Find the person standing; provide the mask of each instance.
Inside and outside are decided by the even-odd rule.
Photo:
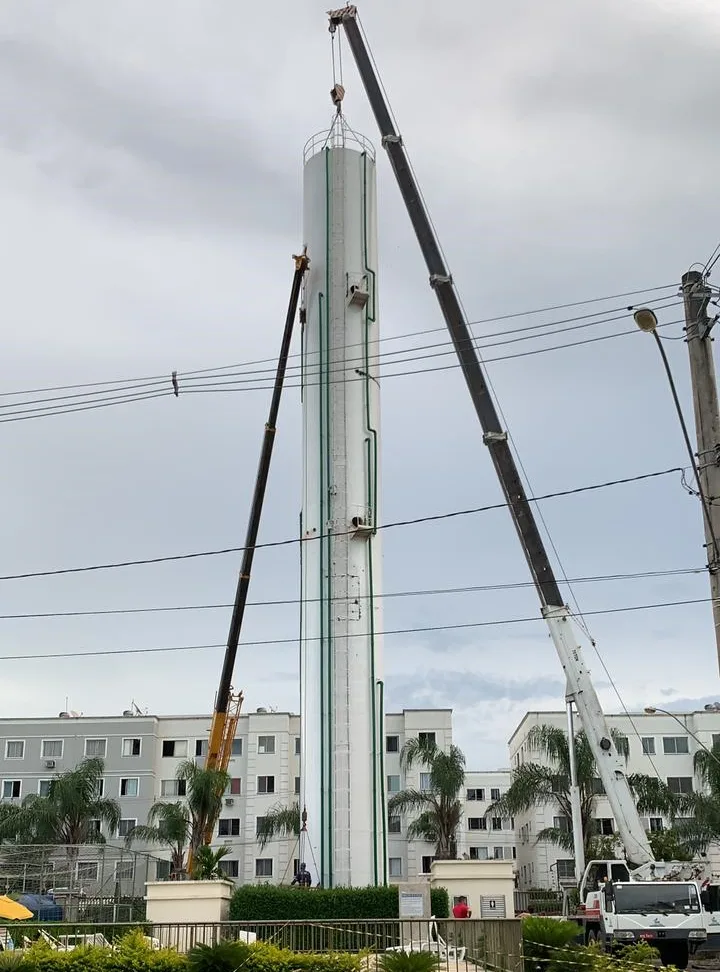
[[[461,896],[453,907],[452,912],[454,919],[463,919],[470,918],[472,913],[468,906],[467,899],[465,896]]]

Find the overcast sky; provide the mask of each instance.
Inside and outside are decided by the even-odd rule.
[[[1,392],[152,376],[181,372],[275,358],[301,229],[302,150],[305,140],[330,122],[331,51],[324,3],[279,1],[270,6],[222,1],[5,0],[0,9]],[[707,1],[511,0],[502,6],[457,0],[450,16],[426,0],[365,1],[360,9],[367,35],[469,316],[474,321],[650,287],[666,337],[682,337],[676,284],[689,265],[707,260],[720,238],[717,162],[718,11]],[[0,575],[241,546],[269,392],[244,390],[157,399],[2,424]],[[535,495],[688,465],[669,393],[652,340],[638,333],[488,364],[489,372]],[[386,599],[384,625],[387,631],[468,623],[483,627],[387,635],[384,649],[390,707],[453,706],[456,736],[474,770],[506,765],[508,738],[526,710],[563,707],[562,673],[542,622],[490,624],[539,614],[533,590],[521,588]],[[625,706],[693,706],[720,697],[710,606],[706,603],[606,614],[609,609],[708,597],[707,576],[699,573],[578,584],[574,591]],[[383,519],[387,522],[497,503],[499,490],[461,374],[453,368],[382,380]],[[540,504],[568,577],[702,568],[701,510],[675,474]],[[3,667],[2,715],[54,715],[67,705],[88,715],[120,713],[131,702],[158,714],[209,712],[220,673],[221,648],[171,653],[7,662]],[[1,583],[0,614],[12,614],[228,603],[233,595],[240,556],[235,555]],[[507,512],[494,511],[384,533],[385,593],[523,583],[529,577]],[[224,644],[229,610],[211,610],[0,621],[0,655]],[[384,338],[442,327],[441,318],[387,159],[378,159],[381,327]],[[298,711],[297,606],[249,608],[244,641],[289,640],[273,647],[240,647],[236,677],[249,709],[262,705]],[[300,497],[300,402],[293,380],[284,401],[261,541],[296,536]],[[511,330],[607,309],[617,321],[488,348],[488,358],[631,330],[630,298],[476,325],[491,345]],[[258,552],[250,600],[296,600],[299,574],[296,546]],[[377,143],[376,130],[347,48],[343,60],[347,120]],[[686,344],[680,340],[665,342],[690,421]],[[401,361],[446,338],[438,331],[385,344]],[[596,655],[588,657],[608,710],[621,706]],[[398,371],[452,364],[448,354],[387,369]],[[35,398],[0,397],[0,418]]]

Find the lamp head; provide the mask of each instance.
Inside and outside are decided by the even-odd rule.
[[[639,329],[650,334],[656,330],[658,322],[655,314],[650,308],[640,308],[633,313],[633,318]]]
[[[658,710],[654,707],[650,706],[646,706],[644,709],[645,714],[656,714]]]

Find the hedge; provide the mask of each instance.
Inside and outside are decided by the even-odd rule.
[[[152,950],[143,939],[141,933],[131,933],[116,941],[114,950],[97,946],[81,946],[68,952],[55,951],[46,942],[39,940],[23,952],[0,953],[11,958],[13,972],[197,972],[201,969],[223,968],[222,962],[214,961],[213,948],[208,949],[204,962],[191,962],[192,956],[185,956],[171,949]],[[244,972],[359,972],[360,956],[348,954],[297,954],[263,942],[250,945],[236,945],[246,957],[243,966]],[[219,945],[218,949],[221,953],[227,949],[227,945]]]
[[[245,885],[238,887],[233,896],[230,907],[230,919],[240,921],[290,921],[340,919],[370,920],[377,919],[397,919],[399,915],[399,897],[397,887],[383,887],[312,889],[266,885],[255,886]],[[449,914],[449,897],[446,888],[431,889],[431,913],[438,918],[446,918]]]

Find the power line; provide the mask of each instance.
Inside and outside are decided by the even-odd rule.
[[[146,607],[9,614],[0,615],[0,620],[12,620],[107,616],[198,611],[233,608],[232,603],[202,603],[204,604],[159,606]],[[532,581],[510,583],[410,590],[372,594],[373,599],[390,599],[452,595],[522,589],[535,586]],[[705,567],[648,571],[589,576],[568,579],[568,583],[579,584],[622,581],[705,574]],[[272,607],[296,605],[302,603],[319,603],[320,599],[287,598],[247,602],[249,607]],[[343,600],[338,597],[331,597],[330,601]],[[372,595],[361,595],[360,599],[368,598]]]
[[[659,286],[550,306],[481,319],[471,322],[472,326],[488,323],[493,323],[595,303],[605,302],[625,297],[677,288],[677,283]],[[168,374],[155,375],[111,380],[48,386],[8,392],[0,392],[0,398],[59,391],[69,391],[85,388],[101,388],[105,386],[125,386],[131,384],[168,383]],[[445,327],[434,328],[409,332],[399,335],[391,335],[381,338],[381,342],[392,341],[420,335],[445,331]],[[241,365],[218,366],[177,373],[179,377],[187,377],[245,366]],[[551,327],[556,324],[567,323],[579,318],[569,318],[559,321],[531,326],[539,328]],[[251,364],[273,363],[275,358],[268,358],[244,363]],[[615,309],[607,309],[590,316],[612,313]],[[514,333],[513,330],[485,336],[500,336],[504,333]],[[118,387],[116,391],[127,391],[125,387]],[[667,297],[659,297],[658,300],[671,299]]]
[[[0,581],[16,580],[79,573],[180,561],[244,552],[245,546],[229,547],[171,555],[74,567],[61,568],[5,575],[0,575]],[[661,477],[672,474],[685,472],[681,466],[666,469],[553,492],[534,497],[528,497],[529,502],[537,502],[549,499],[569,496]],[[451,519],[506,508],[506,501],[478,507],[458,510],[381,524],[377,526],[377,530],[383,530]],[[324,538],[344,535],[341,531],[333,534],[319,534],[301,539],[297,537],[278,541],[271,541],[255,545],[255,549],[269,549],[311,542]]]
[[[6,661],[31,660],[43,660],[59,658],[97,657],[136,654],[142,654],[225,649],[226,644],[218,644],[167,646],[146,648],[131,648],[67,652],[6,655],[0,655],[0,660]],[[537,616],[528,617],[405,628],[389,629],[376,633],[381,637],[392,635],[427,633],[440,631],[467,630],[485,627],[496,627],[535,622],[543,622],[543,617]],[[608,615],[707,603],[713,599],[708,597],[628,606],[584,612],[587,616]],[[242,642],[243,647],[254,647],[277,646],[285,644],[298,644],[299,636],[289,638]],[[347,634],[347,638],[366,637],[365,633]],[[319,637],[303,638],[304,641],[320,641]]]

